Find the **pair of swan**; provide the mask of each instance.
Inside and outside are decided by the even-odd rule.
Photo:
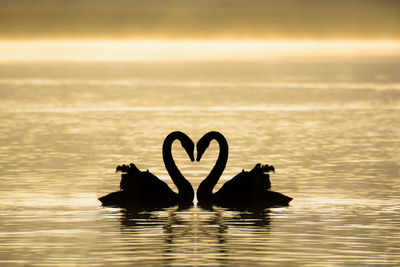
[[[219,155],[215,165],[208,176],[202,181],[197,190],[197,198],[200,205],[206,206],[212,204],[229,207],[269,207],[279,205],[288,205],[292,198],[277,192],[269,191],[271,185],[268,172],[274,170],[273,166],[257,164],[251,171],[243,171],[235,176],[224,184],[217,192],[213,193],[213,189],[224,171],[228,158],[229,147],[225,137],[219,132],[213,131],[204,135],[198,142],[196,146],[197,150],[197,156],[196,161],[200,161],[202,156],[210,144],[212,140],[216,140],[219,145]],[[164,141],[162,149],[164,163],[167,170],[178,190],[177,194],[169,188],[167,184],[148,171],[140,171],[134,164],[118,166],[116,170],[123,172],[120,186],[122,190],[107,195],[99,198],[103,205],[108,206],[112,206],[129,207],[133,206],[148,207],[162,207],[180,204],[190,204],[194,198],[194,191],[192,186],[182,174],[177,167],[173,159],[171,150],[172,144],[175,140],[179,140],[192,161],[194,161],[194,143],[187,135],[178,131],[169,134]]]

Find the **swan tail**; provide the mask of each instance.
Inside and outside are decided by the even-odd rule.
[[[286,206],[294,199],[290,197],[278,192],[271,191],[267,191],[266,198],[267,203],[269,203],[273,206],[277,205],[278,206]]]
[[[121,206],[124,204],[125,200],[125,192],[121,191],[116,191],[118,192],[113,192],[99,198],[98,199],[102,204],[104,206]]]

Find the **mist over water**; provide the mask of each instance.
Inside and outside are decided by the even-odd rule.
[[[296,265],[395,265],[400,263],[399,235],[400,219],[399,147],[400,143],[400,78],[398,74],[399,59],[360,58],[356,60],[335,59],[312,61],[240,62],[163,62],[108,62],[0,63],[0,261],[2,265],[32,266],[81,264],[87,266],[112,265],[235,266],[291,264]],[[272,189],[294,198],[289,207],[267,209],[261,212],[237,211],[216,207],[212,210],[204,210],[197,206],[184,210],[173,207],[161,210],[133,213],[120,209],[101,207],[98,197],[118,189],[120,176],[114,172],[117,164],[134,162],[142,170],[148,169],[176,190],[164,167],[161,155],[162,142],[168,133],[178,129],[188,134],[195,142],[208,131],[217,130],[224,134],[230,145],[229,161],[217,188],[244,168],[248,170],[258,162],[273,164],[277,172],[271,175]],[[200,163],[191,163],[178,143],[173,145],[173,154],[178,166],[196,189],[212,168],[218,154],[218,146],[213,142]]]
[[[93,38],[98,39],[213,39],[351,39],[399,39],[400,19],[399,15],[400,3],[395,0],[376,1],[372,0],[305,0],[301,1],[249,0],[245,1],[235,0],[205,0],[201,1],[189,0],[184,1],[174,0],[167,1],[151,0],[144,1],[132,0],[105,1],[101,0],[72,1],[54,0],[18,1],[3,0],[0,9],[0,39],[46,39],[50,38],[83,39]]]

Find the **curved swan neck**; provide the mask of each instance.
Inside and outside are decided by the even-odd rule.
[[[209,132],[203,137],[208,144],[213,140],[217,141],[219,145],[219,155],[215,165],[208,176],[202,181],[198,188],[197,193],[197,197],[198,201],[203,202],[211,201],[212,195],[212,191],[222,174],[225,168],[228,159],[229,149],[228,144],[225,138],[221,133],[217,132]]]
[[[171,178],[178,189],[178,197],[180,202],[192,202],[194,197],[194,191],[192,185],[188,181],[182,174],[177,167],[173,159],[171,150],[173,142],[178,139],[182,142],[186,138],[190,140],[188,136],[181,132],[173,132],[167,136],[163,143],[162,152],[165,166]]]

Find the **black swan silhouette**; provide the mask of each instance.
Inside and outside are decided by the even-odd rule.
[[[99,199],[104,206],[112,206],[128,208],[144,208],[167,207],[178,204],[189,204],[193,201],[194,195],[194,191],[191,185],[180,172],[173,159],[171,150],[172,144],[175,140],[179,140],[192,161],[194,161],[194,143],[187,135],[178,131],[176,131],[169,134],[164,141],[162,151],[165,166],[170,176],[178,189],[178,193],[176,193],[164,182],[148,171],[140,171],[134,164],[117,166],[116,171],[122,171],[120,186],[121,190],[104,196]]]
[[[212,193],[212,191],[224,171],[228,158],[228,144],[224,136],[220,132],[213,131],[204,135],[197,143],[197,156],[196,161],[199,161],[212,140],[218,141],[220,152],[215,165],[208,176],[201,182],[197,190],[197,198],[200,205],[215,204],[220,206],[233,207],[260,207],[287,206],[292,198],[277,192],[270,191],[271,185],[268,172],[275,170],[273,166],[257,164],[251,171],[243,171],[235,176],[224,184],[216,193]]]

